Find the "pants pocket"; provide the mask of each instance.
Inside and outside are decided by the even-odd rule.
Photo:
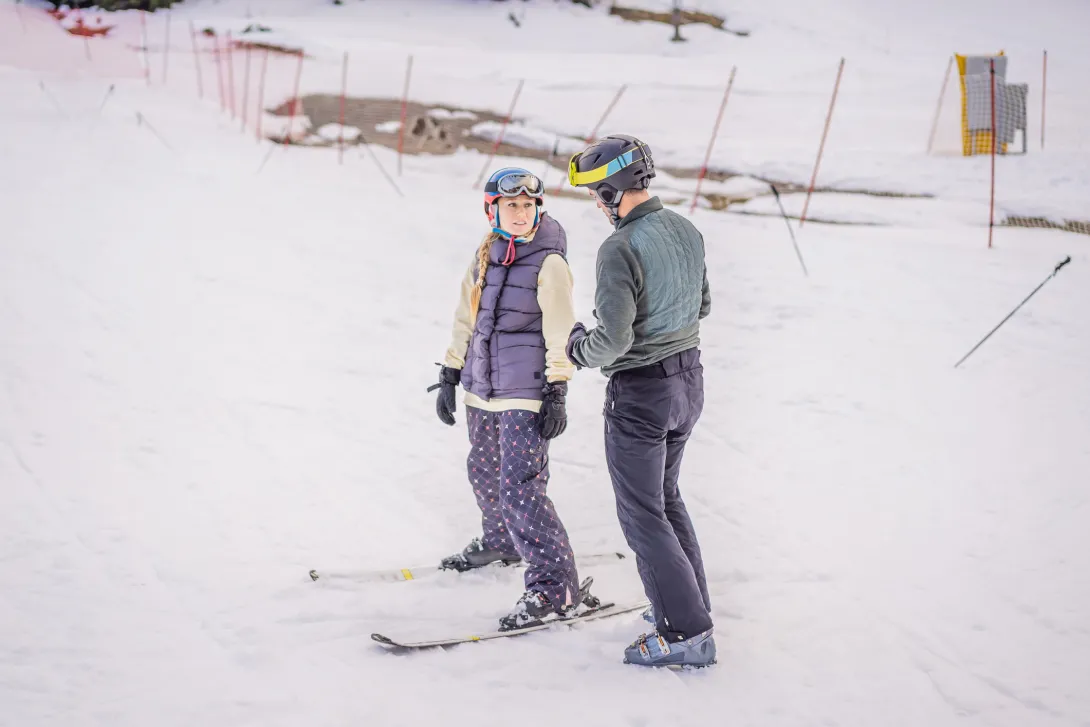
[[[603,416],[607,417],[612,413],[615,408],[617,399],[619,383],[618,375],[614,374],[608,381],[605,393],[605,397],[603,409]]]
[[[615,375],[609,378],[606,386],[602,413],[604,422],[605,430],[607,435],[611,432],[610,417],[615,404],[615,395],[614,391],[616,379]]]

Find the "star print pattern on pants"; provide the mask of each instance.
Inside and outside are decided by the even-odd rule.
[[[489,412],[467,406],[467,422],[471,447],[467,462],[468,475],[482,513],[483,545],[511,555],[518,554],[528,566],[525,575],[526,589],[540,591],[556,606],[564,605],[569,597],[574,601],[578,593],[577,572],[567,533],[546,493],[548,479],[548,443],[540,434],[540,414],[523,410]]]

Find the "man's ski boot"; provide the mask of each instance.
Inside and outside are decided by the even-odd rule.
[[[651,605],[641,613],[641,618],[652,626],[656,626],[656,619],[653,605]]]
[[[520,555],[505,553],[499,550],[490,549],[485,547],[479,537],[474,539],[460,552],[443,559],[440,565],[440,569],[462,572],[486,566],[499,561],[504,566],[521,563]]]
[[[594,578],[588,577],[583,582],[574,603],[568,606],[556,608],[541,591],[528,590],[522,595],[508,614],[500,618],[500,631],[504,632],[537,626],[556,620],[561,620],[578,615],[578,607],[597,608],[602,604],[597,597],[590,594],[590,588]]]
[[[645,634],[624,650],[624,663],[643,666],[693,668],[706,667],[716,663],[716,648],[712,628],[706,631],[679,642],[668,642],[665,637],[656,632]]]

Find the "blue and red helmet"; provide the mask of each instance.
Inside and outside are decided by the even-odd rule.
[[[485,185],[484,192],[484,209],[491,225],[495,228],[498,224],[498,200],[503,197],[516,197],[524,194],[536,201],[539,208],[543,203],[544,193],[544,185],[540,178],[523,168],[507,167],[494,172],[489,178]]]

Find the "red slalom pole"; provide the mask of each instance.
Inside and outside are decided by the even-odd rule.
[[[163,82],[166,86],[168,75],[168,66],[171,49],[171,38],[170,34],[171,18],[171,12],[168,8],[165,23],[165,42],[164,53],[163,76]]]
[[[28,34],[27,33],[27,27],[24,19],[21,13],[20,6],[21,8],[21,3],[17,1],[15,4],[15,12],[18,19],[22,28],[24,35]]]
[[[1041,111],[1041,149],[1043,150],[1045,146],[1045,119],[1046,97],[1047,69],[1047,50],[1044,50],[1043,55],[1042,78]]]
[[[267,71],[269,56],[269,50],[265,49],[262,63],[261,76],[258,92],[257,114],[256,125],[256,137],[259,142],[262,140],[262,125],[264,113],[264,94]]]
[[[304,54],[302,50],[299,51],[299,63],[295,81],[294,92],[292,99],[288,130],[286,136],[286,143],[291,144],[291,135],[294,128],[294,120],[297,108],[301,103],[299,98],[301,79],[303,68]]]
[[[934,141],[937,131],[942,105],[946,92],[955,57],[951,56],[948,63],[943,83],[942,83],[930,132],[927,147],[927,153],[930,154],[932,150]]]
[[[839,65],[836,81],[834,86],[834,90],[828,111],[822,138],[808,191],[800,218],[799,225],[800,227],[804,224],[809,203],[815,184],[832,116],[845,62],[845,58],[842,58]]]
[[[198,45],[196,32],[191,20],[189,24],[196,68],[196,76],[199,99],[203,99],[203,84],[201,64],[201,57]]]
[[[994,225],[995,177],[996,139],[996,94],[995,63],[994,59],[990,59],[991,98],[991,178],[990,211],[988,247],[992,249],[992,244]]]
[[[340,109],[339,122],[340,126],[339,135],[339,164],[343,165],[344,153],[344,130],[346,106],[346,99],[349,57],[349,52],[344,52],[342,75],[342,90],[340,102]]]
[[[218,35],[214,35],[214,55],[217,73],[217,77],[221,107],[221,112],[226,111],[226,100],[224,84],[222,62]]]
[[[144,68],[147,85],[151,85],[150,61],[149,44],[146,19],[147,11],[140,10],[141,31],[144,60]]]
[[[408,59],[400,115],[400,122],[398,142],[398,175],[401,176],[402,170],[402,158],[407,110],[407,102],[413,63],[413,57],[411,54]]]
[[[585,140],[588,145],[596,139],[602,126],[623,95],[627,88],[627,83],[620,87],[595,126]]]
[[[84,42],[86,59],[90,62],[93,61],[90,48],[89,37],[87,33],[81,33]],[[79,29],[83,29],[84,24],[80,9],[75,7],[76,24]]]
[[[228,32],[226,38],[226,60],[227,66],[228,98],[232,120],[236,117],[235,90],[235,83],[233,67],[233,46],[231,33]]]
[[[597,123],[592,130],[584,140],[587,145],[591,144],[597,137],[599,131],[609,115],[617,104],[627,88],[627,84],[623,84],[618,90]],[[562,177],[556,188],[557,193],[562,191],[567,180],[566,172]]]
[[[699,174],[695,192],[688,214],[692,214],[696,208],[703,180],[706,174],[714,146],[725,110],[736,73],[736,65],[732,69],[713,129],[704,161]]]
[[[245,132],[248,115],[249,92],[250,84],[251,56],[251,45],[246,46],[245,60],[244,83],[243,96],[241,112],[241,116],[242,130]]]
[[[486,174],[489,167],[503,139],[506,128],[510,122],[518,99],[521,93],[524,84],[524,80],[520,80],[513,96],[509,110],[501,126],[501,128],[490,153],[480,174],[475,183],[474,187],[479,187]]]

